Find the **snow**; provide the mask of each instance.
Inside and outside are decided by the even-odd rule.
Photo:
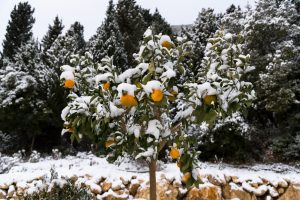
[[[60,75],[60,79],[63,80],[74,80],[75,79],[74,74],[72,71],[66,71],[62,72],[62,74]]]
[[[95,77],[96,85],[100,84],[98,83],[104,81],[109,81],[110,76],[112,79],[113,77],[112,73],[108,72],[107,73],[101,74],[96,75]]]
[[[215,95],[217,94],[217,90],[211,86],[212,85],[208,82],[205,82],[205,83],[198,85],[197,90],[197,94],[200,98],[205,96],[208,95]]]
[[[157,141],[159,139],[160,133],[163,128],[161,122],[155,119],[154,120],[150,120],[148,123],[148,127],[146,131],[146,134],[153,135]]]
[[[62,67],[61,65],[61,70],[64,71],[69,71],[74,73],[75,72],[75,68],[72,67],[68,65],[63,65]]]
[[[130,180],[133,176],[137,176],[141,180],[148,180],[147,168],[143,167],[135,161],[123,160],[119,166],[107,162],[105,158],[100,158],[88,153],[79,153],[75,156],[68,156],[64,158],[54,159],[51,157],[40,158],[37,163],[21,162],[17,163],[6,172],[0,175],[0,186],[5,185],[10,186],[13,182],[18,187],[25,188],[29,188],[29,192],[35,192],[42,189],[47,183],[51,188],[55,185],[62,187],[67,182],[64,180],[75,176],[79,177],[75,184],[80,184],[80,182],[86,183],[91,188],[97,190],[101,189],[94,183],[98,183],[100,179],[104,178],[115,186],[123,186],[119,178],[122,177],[126,180]],[[213,176],[217,180],[222,180],[226,176],[234,176],[238,177],[237,181],[243,186],[239,186],[234,183],[230,183],[231,188],[237,190],[245,189],[260,195],[268,189],[273,197],[278,194],[271,188],[273,184],[275,188],[279,183],[284,184],[288,181],[300,184],[300,170],[293,167],[282,164],[246,166],[237,166],[222,164],[218,164],[204,163],[198,162],[198,172],[201,177]],[[180,171],[174,162],[167,164],[162,164],[157,173],[158,181],[164,177],[168,180],[173,180],[180,183]],[[271,185],[267,186],[260,186],[257,188],[252,187],[251,183],[259,182],[263,180],[269,181]],[[155,150],[150,148],[137,157],[148,157],[153,155]],[[51,180],[51,169],[54,169],[57,174],[57,178]],[[206,187],[211,185],[206,178],[203,178],[204,184],[199,187]],[[112,191],[104,194],[105,195],[113,194]],[[182,189],[181,194],[187,191]],[[9,187],[11,191],[14,188]],[[99,198],[104,196],[99,196]]]
[[[167,41],[168,42],[172,43],[172,42],[169,36],[167,35],[162,35],[159,42],[162,46],[163,42]]]
[[[152,80],[146,83],[148,84],[144,85],[143,86],[143,87],[145,91],[148,95],[152,93],[154,89],[157,89],[162,91],[164,87],[162,86],[164,85],[160,84],[162,83],[156,80]]]
[[[141,63],[137,65],[137,67],[130,69],[127,70],[118,76],[118,82],[124,82],[128,79],[135,77],[135,76],[139,76],[143,74],[147,71],[149,64],[147,63]]]
[[[121,115],[125,112],[125,110],[117,107],[111,102],[109,104],[110,110],[109,108],[110,112],[110,115],[112,118],[117,117]]]
[[[118,94],[119,97],[123,95],[123,92],[127,92],[128,95],[134,96],[134,93],[136,90],[137,89],[136,86],[128,83],[122,83],[120,84],[119,84],[117,88]]]

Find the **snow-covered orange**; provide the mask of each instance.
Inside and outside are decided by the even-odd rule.
[[[182,181],[185,183],[187,183],[189,181],[191,177],[191,173],[190,172],[186,172],[182,177]]]
[[[69,89],[73,88],[75,84],[74,80],[65,80],[64,84],[66,88],[70,88]]]
[[[151,94],[151,98],[154,102],[158,102],[162,101],[162,100],[164,96],[163,92],[159,89],[153,89],[153,92]]]
[[[108,148],[115,144],[115,141],[113,140],[107,140],[105,143],[105,147]]]
[[[215,104],[217,100],[217,96],[215,95],[206,95],[203,100],[205,101],[203,102],[207,105],[210,105],[213,101]]]
[[[160,42],[161,46],[166,48],[169,49],[172,47],[172,42],[169,36],[165,35],[163,35],[160,40]]]
[[[110,83],[108,82],[104,83],[103,82],[103,86],[102,84],[104,90],[108,90],[110,87]]]
[[[120,97],[120,101],[121,105],[128,107],[137,106],[138,103],[137,102],[136,98],[133,96],[128,94],[124,94]]]
[[[172,149],[171,147],[170,156],[170,157],[174,159],[178,159],[180,156],[180,152],[177,148],[173,147]]]

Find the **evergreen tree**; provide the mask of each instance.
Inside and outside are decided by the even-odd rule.
[[[158,34],[160,33],[168,35],[172,35],[172,29],[170,25],[165,20],[161,15],[158,10],[159,9],[156,9],[153,15],[152,20],[152,27],[154,34]]]
[[[42,122],[47,121],[47,113],[49,113],[46,102],[46,97],[48,93],[48,76],[49,72],[41,61],[40,50],[37,42],[31,39],[29,41],[21,46],[14,57],[15,62],[9,61],[7,63],[5,69],[0,70],[0,103],[0,129],[9,132],[18,132],[22,137],[26,134],[26,139],[32,140],[26,144],[31,144],[31,150],[32,150],[36,136],[42,133]]]
[[[232,13],[233,12],[237,9],[235,5],[233,4],[231,4],[226,10],[226,14]]]
[[[300,110],[299,105],[300,96],[299,95],[299,63],[300,45],[299,40],[300,36],[299,31],[299,16],[294,4],[290,1],[262,0],[259,1],[255,10],[245,25],[245,30],[248,54],[251,54],[251,64],[257,68],[248,78],[254,83],[255,89],[257,93],[257,110],[251,113],[252,119],[260,123],[255,123],[255,127],[262,127],[261,136],[266,138],[264,146],[276,136],[283,137],[291,136],[296,138],[297,133]],[[268,136],[267,133],[272,133],[272,137]],[[275,140],[276,143],[281,140]]]
[[[16,5],[10,15],[11,18],[8,23],[6,30],[5,38],[3,42],[3,57],[7,57],[9,59],[14,60],[14,56],[22,45],[28,42],[32,36],[32,32],[31,30],[35,20],[32,15],[33,15],[34,11],[28,3],[29,2],[20,2],[17,7]]]
[[[121,71],[127,69],[127,56],[125,50],[124,44],[124,40],[115,17],[115,11],[114,6],[112,0],[110,0],[108,8],[106,12],[106,18],[104,22],[98,29],[96,34],[90,39],[89,44],[88,50],[92,53],[94,61],[100,63],[101,59],[102,59],[106,56],[113,56],[113,60],[116,65],[121,67]]]
[[[45,52],[51,47],[53,43],[62,32],[62,31],[64,27],[61,20],[60,20],[57,15],[54,20],[53,25],[49,25],[49,26],[48,30],[46,34],[42,40],[43,51]]]
[[[221,27],[227,30],[228,32],[236,34],[239,34],[244,31],[244,24],[245,26],[246,17],[251,14],[251,10],[246,11],[248,12],[242,11],[240,7],[236,8],[237,7],[229,7],[230,11],[227,10],[226,14],[222,17],[221,22]]]
[[[206,9],[204,9],[199,13],[198,17],[195,22],[190,29],[191,30],[184,31],[186,35],[194,44],[193,50],[194,54],[192,60],[193,58],[193,66],[196,68],[192,70],[192,72],[197,73],[199,67],[204,56],[204,51],[207,43],[207,39],[213,35],[218,28],[219,24],[219,20],[217,16],[214,14],[214,10],[210,8]]]
[[[48,49],[45,53],[47,58],[46,58],[48,65],[56,71],[58,76],[60,73],[60,67],[65,64],[69,64],[70,59],[72,54],[83,54],[85,46],[84,36],[83,33],[84,29],[82,25],[78,22],[75,22],[66,33],[66,34],[62,36],[58,36],[58,37],[53,43],[50,49]]]
[[[129,65],[133,65],[134,61],[133,54],[137,52],[139,48],[138,48],[140,40],[143,38],[143,34],[147,28],[147,23],[145,22],[143,17],[141,7],[137,6],[135,0],[119,0],[117,5],[116,12],[116,16],[119,27],[124,39],[125,48]]]

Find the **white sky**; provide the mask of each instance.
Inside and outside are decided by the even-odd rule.
[[[87,39],[95,33],[98,26],[100,26],[105,16],[105,12],[108,4],[108,0],[27,0],[31,6],[35,8],[34,16],[36,20],[33,29],[34,36],[41,40],[48,28],[48,25],[52,23],[55,16],[57,15],[62,19],[66,30],[73,22],[78,21],[85,26],[85,38]],[[218,12],[224,12],[231,4],[240,5],[243,9],[248,2],[253,8],[255,0],[136,0],[136,2],[144,8],[151,9],[152,13],[157,8],[158,8],[163,17],[172,25],[190,24],[194,22],[200,9],[209,7],[213,8]],[[0,49],[2,49],[2,43],[6,30],[7,23],[10,18],[10,13],[16,3],[26,0],[0,0]],[[117,3],[117,0],[113,1]]]

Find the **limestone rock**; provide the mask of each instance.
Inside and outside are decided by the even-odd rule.
[[[277,189],[279,194],[283,194],[285,192],[284,188],[279,188]]]
[[[8,185],[5,183],[0,185],[0,189],[5,190],[7,190],[9,187],[9,185]]]
[[[278,200],[293,200],[300,199],[300,187],[294,185],[290,185],[282,196],[280,196]]]
[[[6,199],[6,194],[7,196],[6,192],[2,189],[0,189],[0,199]]]
[[[15,192],[15,188],[14,185],[10,185],[8,190],[7,195],[8,197],[12,198]]]
[[[255,195],[252,195],[252,194],[245,191],[240,187],[234,183],[230,183],[230,184],[224,186],[222,193],[224,199],[234,199],[249,200],[253,200],[255,197]]]
[[[110,189],[111,189],[112,185],[112,183],[105,181],[102,183],[102,189],[105,193],[106,192]]]
[[[138,190],[140,186],[140,184],[138,183],[132,183],[131,185],[130,183],[129,189],[129,193],[133,196],[135,196],[136,195]]]
[[[158,184],[157,185],[157,200],[176,200],[179,194],[179,192],[178,188],[174,187],[175,186],[168,184],[170,183],[163,183],[162,185]],[[138,189],[136,196],[135,194],[135,198],[145,199],[149,199],[150,191],[149,186],[146,187],[140,188]]]
[[[193,188],[189,190],[187,195],[185,199],[186,200],[220,200],[222,199],[220,189],[219,187],[213,185],[209,185],[205,184],[207,185],[200,185],[200,188]]]
[[[129,184],[129,180],[122,177],[120,177],[121,182],[122,180],[123,185],[127,186]]]

